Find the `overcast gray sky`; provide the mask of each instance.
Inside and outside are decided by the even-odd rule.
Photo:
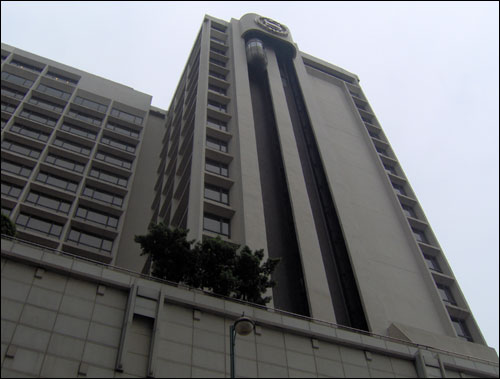
[[[401,164],[435,233],[488,344],[498,351],[499,341],[499,97],[499,2],[403,2],[146,2],[17,2],[1,1],[1,32],[2,42],[129,86],[153,96],[153,106],[167,109],[205,14],[228,21],[248,13],[256,13],[276,20],[288,26],[300,50],[341,67],[358,75],[363,89]]]

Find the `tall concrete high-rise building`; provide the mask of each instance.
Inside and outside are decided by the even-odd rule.
[[[316,375],[375,376],[377,370],[398,376],[463,375],[498,376],[498,356],[486,343],[420,205],[362,89],[357,75],[300,51],[286,25],[252,13],[228,22],[206,15],[168,110],[151,107],[151,96],[2,43],[2,212],[8,214],[18,227],[17,241],[2,239],[2,278],[6,277],[5,303],[13,309],[24,302],[34,309],[45,306],[29,291],[22,295],[15,284],[26,274],[32,287],[56,288],[41,285],[45,270],[55,271],[72,296],[82,299],[83,292],[74,288],[96,285],[95,310],[84,317],[85,307],[80,300],[78,317],[62,305],[50,309],[55,325],[42,327],[39,320],[25,325],[52,332],[43,360],[49,354],[75,365],[78,374],[88,374],[89,367],[153,376],[227,374],[227,337],[227,324],[243,309],[258,325],[245,354],[246,366],[238,366],[244,376],[284,376],[311,373]],[[232,244],[264,250],[267,257],[282,259],[273,277],[277,282],[269,309],[243,305],[140,278],[135,273],[148,273],[150,263],[133,241],[134,235],[146,233],[149,222],[162,222],[189,230],[189,238],[199,240],[218,236]],[[29,315],[5,316],[13,329],[2,345],[2,367],[15,372],[27,372],[15,366],[16,348],[25,348],[20,330]],[[86,348],[68,358],[53,345],[54,335],[105,348],[111,359],[97,358],[103,350]],[[84,320],[113,334],[114,346],[91,338],[91,331],[77,335],[68,331]],[[132,351],[135,338],[150,341],[143,352]],[[121,314],[113,318],[98,296],[110,296],[108,307]],[[337,360],[323,349],[339,350],[340,372],[332,362]],[[51,368],[40,362],[37,375],[49,375]],[[268,354],[287,358],[280,363],[266,361]],[[79,257],[93,260],[92,266],[77,264]],[[141,372],[127,354],[141,360]],[[58,252],[47,257],[46,246]],[[213,362],[225,358],[226,366]],[[308,338],[313,345],[301,347]],[[40,248],[41,254],[26,253]],[[188,309],[194,317],[185,319]]]

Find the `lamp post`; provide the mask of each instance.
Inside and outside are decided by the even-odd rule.
[[[255,326],[255,324],[250,318],[246,317],[243,312],[241,317],[236,320],[230,327],[230,359],[231,367],[230,365],[231,374],[231,378],[235,378],[235,346],[236,334],[240,335],[245,336],[251,333]]]

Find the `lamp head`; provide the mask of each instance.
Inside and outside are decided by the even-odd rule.
[[[245,336],[251,333],[254,328],[255,325],[253,321],[249,318],[245,316],[243,316],[236,320],[234,324],[234,326],[236,333],[240,335]]]

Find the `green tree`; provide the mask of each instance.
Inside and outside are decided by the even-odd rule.
[[[1,214],[1,233],[2,235],[15,236],[16,234],[16,228],[15,224],[11,221],[9,217],[3,214]]]
[[[235,297],[247,301],[258,304],[265,305],[271,300],[271,296],[262,297],[262,294],[266,292],[267,288],[272,288],[276,285],[275,281],[271,279],[271,275],[280,261],[280,259],[275,259],[269,258],[263,265],[262,262],[264,255],[263,249],[252,252],[248,246],[245,246],[238,255],[236,261],[234,274],[238,279],[235,290]]]
[[[135,236],[134,240],[141,245],[142,251],[141,255],[150,254],[153,263],[152,272],[153,276],[166,280],[174,282],[185,282],[189,279],[194,279],[195,275],[196,259],[195,254],[191,246],[195,241],[187,241],[187,231],[182,229],[171,229],[165,223],[150,224],[147,235]],[[193,280],[189,280],[190,285],[199,284]]]
[[[228,296],[263,305],[271,300],[271,296],[261,297],[268,289],[274,287],[275,282],[270,278],[280,259],[269,259],[262,264],[264,254],[262,249],[252,252],[250,248],[246,246],[238,253],[237,246],[228,243],[219,238],[208,238],[192,246],[195,241],[187,241],[187,235],[188,231],[180,229],[171,229],[164,223],[149,225],[148,235],[135,236],[135,241],[141,245],[142,254],[150,254],[153,263],[152,276],[178,283],[181,282],[193,287],[208,290],[220,295]]]

